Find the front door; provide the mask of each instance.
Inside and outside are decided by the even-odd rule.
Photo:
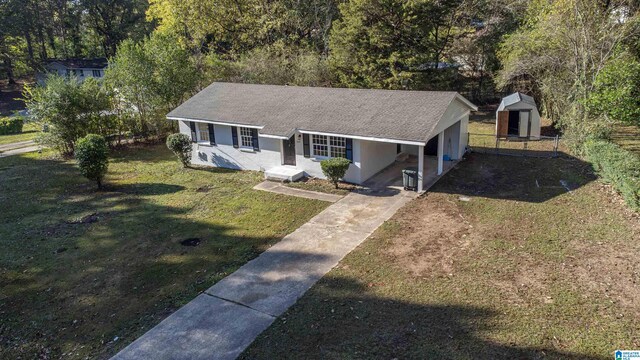
[[[290,165],[295,166],[296,164],[295,138],[295,135],[293,135],[290,139],[287,140],[283,140],[283,149],[284,161],[284,165]]]

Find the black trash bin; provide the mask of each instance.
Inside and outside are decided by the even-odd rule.
[[[417,167],[408,167],[402,170],[403,176],[403,186],[405,190],[411,190],[416,191],[417,189],[418,177],[418,172]]]

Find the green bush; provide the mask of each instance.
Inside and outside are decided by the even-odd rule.
[[[184,167],[188,167],[191,163],[192,149],[192,142],[191,138],[187,135],[182,133],[176,133],[168,136],[166,142],[167,147],[176,155]]]
[[[102,189],[102,180],[107,171],[108,165],[108,146],[106,141],[102,136],[94,134],[89,134],[86,137],[79,139],[75,145],[75,157],[78,163],[81,173],[90,180],[97,181],[98,189]]]
[[[587,160],[593,164],[594,168],[605,181],[613,185],[616,190],[621,193],[628,205],[635,210],[640,211],[640,158],[630,152],[623,149],[617,145],[609,142],[598,140],[585,142],[584,150]]]
[[[338,187],[338,183],[341,178],[343,178],[350,164],[350,160],[343,158],[332,158],[325,160],[321,161],[321,168],[324,174],[334,185],[337,190]]]
[[[0,118],[0,135],[18,134],[22,132],[24,121],[22,117],[18,116],[10,118],[8,117]]]

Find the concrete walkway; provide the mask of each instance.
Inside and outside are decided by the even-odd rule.
[[[281,314],[292,305],[317,281],[399,209],[419,194],[386,188],[361,193],[353,192],[330,206],[265,252],[210,288],[156,326],[116,355],[113,359],[234,359],[264,330]]]
[[[281,183],[272,181],[265,181],[255,186],[254,189],[259,190],[271,192],[280,194],[324,201],[335,203],[344,197],[344,195],[331,194],[294,188],[286,186]]]

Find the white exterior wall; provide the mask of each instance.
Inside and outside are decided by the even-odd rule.
[[[259,137],[259,151],[253,151],[252,149],[234,148],[231,133],[231,126],[218,125],[214,125],[216,145],[211,145],[207,143],[199,144],[194,144],[192,158],[192,163],[202,165],[207,165],[242,170],[246,170],[263,171],[269,168],[282,165],[281,149],[281,139],[276,139]],[[191,136],[191,132],[189,124],[184,121],[179,121],[180,132]]]
[[[362,183],[394,162],[397,156],[397,144],[391,143],[368,141],[360,141],[361,154],[360,159],[361,170],[360,177]]]
[[[196,164],[244,170],[264,171],[283,164],[282,139],[259,137],[259,152],[252,149],[233,148],[231,126],[214,124],[216,145],[211,145],[207,143],[199,144],[194,144],[192,163]],[[377,173],[393,163],[397,156],[397,143],[352,139],[353,161],[344,177],[345,181],[357,184],[361,184]],[[469,109],[467,105],[456,99],[451,104],[438,124],[433,134],[444,132],[444,152],[454,159],[462,158],[467,144]],[[304,171],[306,176],[321,178],[325,178],[319,162],[324,158],[304,157],[303,137],[301,133],[296,132],[295,137],[296,161],[296,167]],[[406,153],[418,155],[418,145],[402,145],[401,150]],[[192,136],[188,121],[179,121],[180,132]]]
[[[36,81],[43,86],[46,79],[46,76],[50,73],[58,75],[64,77],[66,76],[67,67],[59,63],[52,63],[46,66],[47,73],[40,73],[36,74]],[[79,74],[79,70],[83,70],[83,76],[76,75],[77,79],[81,82],[88,78],[93,78],[93,70],[98,70],[101,72],[101,76],[95,78],[101,79],[104,75],[106,69],[92,68],[81,68],[76,70]]]
[[[324,179],[326,178],[321,169],[320,162],[323,158],[316,158],[312,156],[308,158],[304,157],[304,149],[302,137],[302,134],[296,132],[296,167],[304,170],[306,176],[314,177]],[[361,155],[361,141],[353,138],[353,162],[349,167],[343,180],[351,183],[358,184],[362,184],[361,175],[361,170],[362,166],[360,161]]]

